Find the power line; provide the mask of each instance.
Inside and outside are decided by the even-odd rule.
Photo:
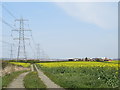
[[[8,10],[3,4],[2,6],[6,12],[9,12],[7,13],[15,19],[17,18],[12,14],[10,10]],[[14,27],[7,22],[2,18],[2,22],[11,28],[14,29]]]
[[[4,20],[2,18],[2,22],[11,28],[14,29],[14,27],[12,26]]]
[[[36,43],[33,37],[32,32],[31,30],[31,37],[34,44],[36,47]]]
[[[37,59],[40,60],[40,44],[37,44],[37,49],[36,47],[37,51]]]
[[[13,48],[14,44],[11,44],[10,56],[11,61],[13,58]]]
[[[40,44],[36,44],[36,43],[33,37],[32,32],[31,30],[31,36],[33,43],[34,44],[37,51],[37,57],[38,61],[40,59],[49,59],[49,56],[48,55],[43,52],[45,51],[40,48]]]
[[[31,49],[34,54],[34,60],[35,58],[35,51],[31,45],[30,40],[29,41],[29,45]]]
[[[11,43],[5,41],[1,41],[0,39],[0,42],[5,43],[9,45],[11,45]]]
[[[37,53],[36,53],[38,61],[40,59],[46,59],[44,58],[49,59],[49,56],[43,52],[45,51],[40,48],[40,44],[36,44],[36,43],[33,37],[32,32],[31,30],[31,36],[33,43],[35,46],[35,48]]]
[[[14,18],[16,19],[16,17],[12,14],[10,10],[8,10],[3,4],[2,6],[9,14],[10,15]]]
[[[30,35],[32,39],[34,45],[36,46],[36,43],[32,34],[32,29],[30,32]],[[28,23],[28,25],[29,30],[30,28]]]

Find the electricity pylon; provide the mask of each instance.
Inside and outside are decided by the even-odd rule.
[[[30,38],[25,38],[25,33],[23,32],[28,31],[32,31],[28,29],[24,29],[24,25],[25,27],[24,22],[24,21],[28,21],[28,20],[21,18],[22,19],[18,19],[14,20],[19,22],[19,29],[15,29],[12,31],[18,31],[19,35],[19,37],[18,38],[14,38],[14,40],[18,40],[18,49],[17,53],[18,51],[17,56],[17,60],[26,60],[27,58],[26,51],[25,40],[29,39]]]
[[[10,60],[13,60],[13,45],[15,44],[11,44],[10,56]]]
[[[37,60],[40,60],[40,44],[37,44],[37,49],[36,47],[37,51]]]

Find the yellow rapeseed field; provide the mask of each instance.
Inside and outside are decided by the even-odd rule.
[[[117,69],[118,71],[118,63],[113,63],[112,61],[110,62],[88,62],[78,61],[74,62],[76,61],[72,61],[70,62],[58,62],[44,63],[37,63],[41,66],[46,67],[113,67]],[[117,62],[117,61],[116,60],[116,62]]]
[[[25,67],[29,67],[30,65],[30,63],[25,63],[15,62],[11,62],[9,63],[13,64]]]
[[[38,63],[38,66],[44,71],[46,75],[50,78],[56,83],[62,86],[62,87],[73,88],[114,88],[118,87],[119,80],[118,79],[118,61],[112,61],[98,62],[82,61],[68,61],[64,62],[50,62],[42,63]]]

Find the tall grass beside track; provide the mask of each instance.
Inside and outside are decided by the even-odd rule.
[[[118,71],[118,63],[113,62],[115,63],[110,62],[112,63],[96,62],[55,62],[51,63],[38,63],[37,67],[38,66],[39,66],[47,76],[51,79],[56,83],[62,87],[67,88],[117,88],[119,84]]]
[[[38,74],[35,70],[34,72],[31,72],[25,76],[24,81],[25,88],[44,88],[45,90],[46,87],[39,77],[38,78]]]

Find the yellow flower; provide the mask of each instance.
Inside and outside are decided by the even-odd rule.
[[[78,62],[71,61],[73,62],[58,62],[44,63],[38,63],[40,66],[52,68],[50,67],[103,67],[110,68],[114,68],[118,69],[118,64],[116,63],[111,63],[97,62],[84,62],[76,61]]]
[[[29,67],[30,65],[30,63],[25,63],[15,62],[11,62],[9,63],[13,64],[25,67]]]

